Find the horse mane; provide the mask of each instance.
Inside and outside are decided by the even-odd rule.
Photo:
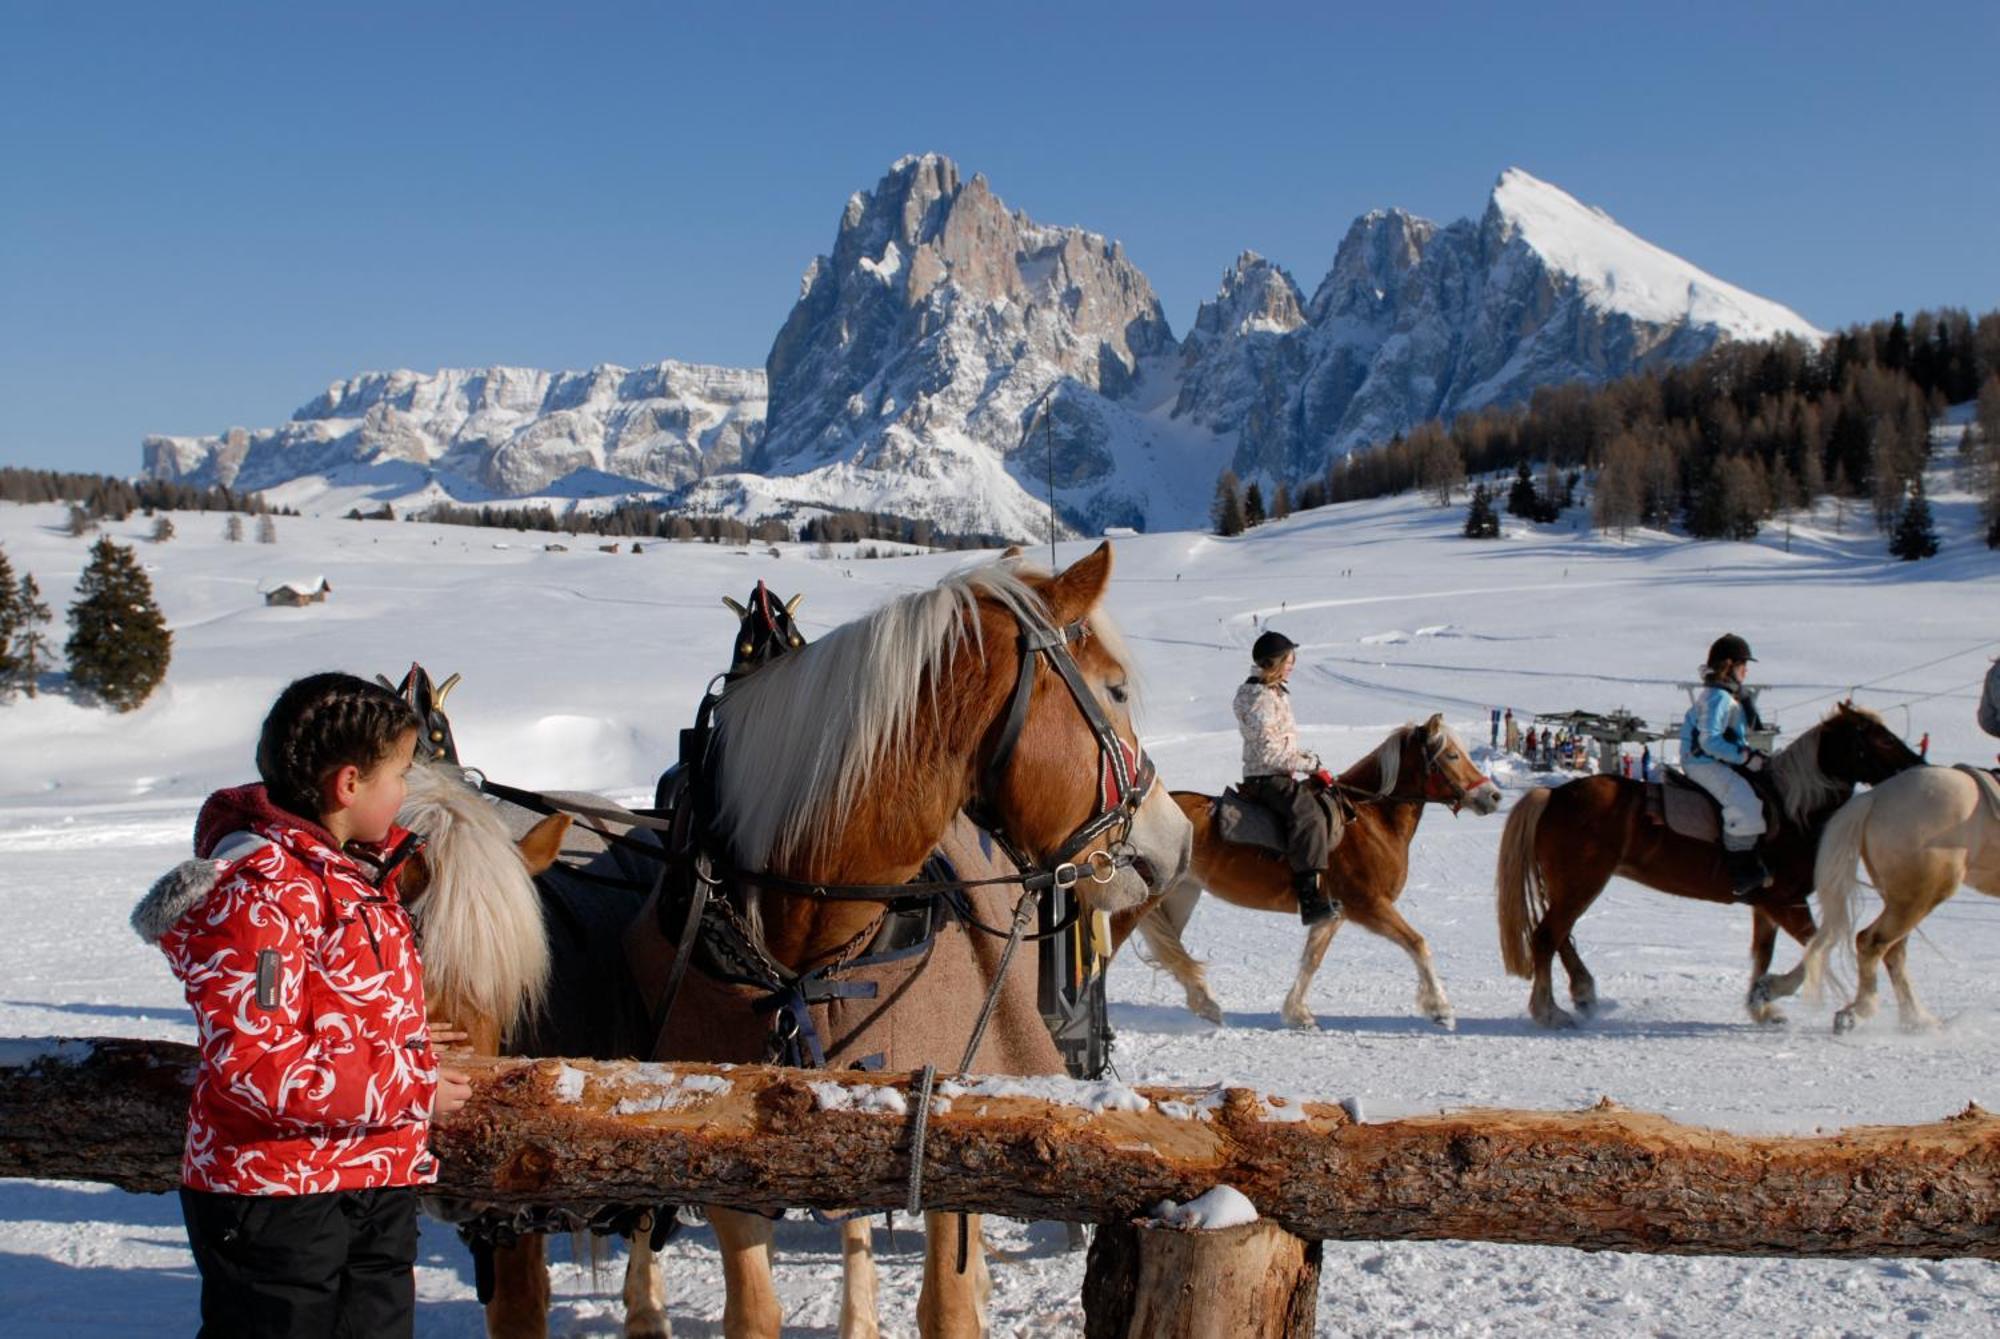
[[[1822,733],[1835,716],[1828,716],[1806,731],[1792,744],[1777,753],[1771,763],[1772,778],[1782,798],[1787,819],[1802,825],[1811,814],[1845,800],[1852,791],[1852,784],[1827,776],[1819,764],[1819,745]],[[1864,708],[1850,706],[1846,710],[1880,724],[1880,716]]]
[[[975,606],[981,598],[991,599],[1011,613],[1025,629],[1048,630],[1052,618],[1045,600],[1026,580],[1039,574],[1003,560],[950,575],[932,589],[906,595],[773,662],[730,687],[717,710],[720,763],[717,780],[718,817],[741,863],[758,870],[828,843],[847,823],[861,794],[922,727],[923,686],[941,681],[970,642],[983,661],[987,652]],[[1093,612],[1089,628],[1122,664],[1130,661],[1109,622]],[[928,727],[942,728],[933,697]]]
[[[1411,733],[1421,727],[1407,723],[1396,728],[1375,750],[1371,756],[1377,767],[1379,778],[1376,794],[1385,797],[1394,791],[1400,779],[1400,767],[1401,753]]]
[[[432,997],[499,1023],[503,1038],[542,1007],[547,993],[550,964],[539,899],[531,877],[505,824],[494,806],[443,768],[417,764],[408,773],[408,793],[397,821],[428,840],[425,855],[432,881],[410,913],[420,932],[427,991]]]

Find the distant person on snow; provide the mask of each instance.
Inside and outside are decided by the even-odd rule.
[[[1296,644],[1277,631],[1267,630],[1252,644],[1254,671],[1237,690],[1232,705],[1243,739],[1244,780],[1238,790],[1246,798],[1271,810],[1285,822],[1288,835],[1288,856],[1302,921],[1310,927],[1333,919],[1338,913],[1321,886],[1322,872],[1342,833],[1330,792],[1334,780],[1314,753],[1300,749],[1287,683],[1296,663]]]
[[[1752,696],[1742,684],[1753,657],[1747,640],[1733,633],[1721,636],[1712,645],[1702,672],[1704,687],[1684,717],[1680,739],[1685,774],[1715,797],[1721,807],[1725,861],[1735,895],[1740,901],[1763,886],[1771,875],[1755,849],[1766,829],[1762,801],[1747,777],[1766,768],[1767,756],[1750,745],[1749,734],[1761,725]]]
[[[1520,727],[1509,707],[1504,714],[1503,728],[1506,750],[1511,753],[1519,753],[1521,746],[1521,738]]]

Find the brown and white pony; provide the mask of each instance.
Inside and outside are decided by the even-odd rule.
[[[1509,974],[1532,979],[1529,1013],[1543,1027],[1573,1028],[1577,1019],[1553,1001],[1551,959],[1559,954],[1568,974],[1572,1002],[1586,1015],[1596,1004],[1596,985],[1572,941],[1572,927],[1616,875],[1673,895],[1731,905],[1735,902],[1720,845],[1683,836],[1648,819],[1644,782],[1613,776],[1591,776],[1552,788],[1536,787],[1516,802],[1503,832],[1496,872],[1497,912],[1502,959]],[[1859,784],[1875,785],[1920,762],[1920,758],[1872,712],[1845,701],[1771,760],[1769,775],[1781,802],[1782,822],[1760,850],[1774,878],[1748,900],[1753,909],[1752,984],[1746,1005],[1757,1022],[1783,1021],[1771,1000],[1796,990],[1803,979],[1803,965],[1782,976],[1767,976],[1778,928],[1806,944],[1815,928],[1806,898],[1812,887],[1814,854],[1822,829]]]
[[[1281,1009],[1284,1022],[1301,1029],[1317,1026],[1305,997],[1339,925],[1350,921],[1397,944],[1411,957],[1418,975],[1417,1006],[1425,1017],[1445,1028],[1456,1026],[1452,1008],[1435,971],[1427,941],[1394,907],[1407,879],[1410,846],[1427,804],[1442,804],[1487,815],[1499,808],[1499,788],[1478,770],[1457,735],[1436,714],[1421,725],[1404,725],[1337,779],[1356,805],[1356,814],[1331,856],[1322,884],[1343,910],[1340,918],[1309,929],[1296,980]],[[1224,1015],[1208,988],[1204,964],[1193,958],[1180,938],[1203,888],[1222,900],[1248,909],[1297,916],[1298,904],[1286,859],[1263,849],[1224,841],[1217,832],[1214,797],[1176,790],[1173,797],[1194,828],[1195,842],[1191,874],[1142,915],[1114,916],[1114,939],[1120,943],[1136,924],[1154,957],[1185,989],[1190,1010],[1216,1024]]]
[[[1070,656],[1082,687],[1130,757],[1138,757],[1126,658],[1098,607],[1113,563],[1107,544],[1056,577],[995,564],[950,577],[773,661],[732,688],[716,710],[722,762],[715,778],[718,825],[736,865],[786,881],[820,886],[901,884],[914,876],[953,819],[974,801],[1030,859],[1048,864],[1105,811],[1101,741],[1047,653],[1023,654],[1029,634]],[[1101,874],[1076,885],[1087,908],[1115,912],[1155,896],[1186,873],[1191,843],[1187,821],[1156,786],[1129,816],[1070,857]],[[772,957],[795,970],[866,936],[884,912],[881,903],[819,899],[765,885],[741,909]],[[777,1335],[781,1318],[770,1274],[771,1220],[714,1206],[709,1217],[721,1245],[728,1296],[722,1325],[730,1336]],[[507,1019],[508,994],[474,981],[480,969],[453,970],[453,959],[494,969],[506,954],[485,954],[492,932],[470,914],[443,919],[434,881],[423,955],[439,991],[437,1017]],[[918,1324],[925,1335],[980,1334],[983,1266],[956,1269],[957,1216],[927,1213],[928,1241]],[[648,1293],[636,1244],[627,1283],[628,1335],[665,1333],[656,1285]],[[1021,728],[996,777],[987,775],[1022,673],[1035,676]],[[932,998],[913,986],[897,1007],[963,1016],[968,1032],[982,998]],[[851,1300],[841,1323],[844,1334],[873,1334],[875,1320]],[[546,1276],[539,1295],[513,1299],[545,1327]],[[498,1290],[487,1321],[494,1335],[542,1332],[500,1327]],[[441,881],[454,857],[434,846],[433,865]],[[868,1227],[853,1222],[845,1230],[850,1256]],[[533,972],[513,972],[511,990],[527,990]],[[527,918],[515,911],[508,922],[525,937]],[[1016,955],[1016,970],[1034,971],[1032,955]]]
[[[1822,983],[1829,954],[1852,955],[1858,970],[1858,990],[1852,1001],[1834,1014],[1834,1030],[1845,1033],[1877,1009],[1878,967],[1886,967],[1897,996],[1901,1027],[1911,1030],[1938,1026],[1917,996],[1905,972],[1908,935],[1932,911],[1964,885],[2000,897],[2000,783],[1989,773],[1949,767],[1918,767],[1902,773],[1844,804],[1827,825],[1818,850],[1816,873],[1823,922],[1805,954],[1806,989],[1816,993]],[[1884,906],[1881,914],[1856,936],[1857,861],[1864,863]]]

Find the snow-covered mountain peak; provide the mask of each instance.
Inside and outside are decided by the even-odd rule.
[[[1215,297],[1201,305],[1190,338],[1247,334],[1255,332],[1284,333],[1305,324],[1302,293],[1286,270],[1253,251],[1245,250],[1224,275]]]
[[[1789,335],[1815,343],[1825,335],[1788,307],[1732,286],[1627,230],[1602,209],[1583,203],[1560,188],[1516,167],[1502,172],[1491,195],[1483,227],[1496,244],[1519,240],[1535,252],[1553,269],[1576,278],[1592,305],[1652,323],[1688,322],[1716,327],[1721,333],[1738,340],[1763,340]]]

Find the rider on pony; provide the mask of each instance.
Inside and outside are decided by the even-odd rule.
[[[1321,889],[1321,874],[1342,833],[1338,815],[1327,794],[1334,780],[1315,754],[1300,749],[1286,682],[1296,663],[1296,644],[1278,632],[1266,630],[1252,645],[1255,670],[1236,691],[1232,707],[1243,737],[1244,780],[1238,793],[1272,811],[1287,825],[1288,856],[1302,921],[1309,926],[1333,919],[1339,912]]]
[[[1767,766],[1767,754],[1751,745],[1749,736],[1762,725],[1752,694],[1742,683],[1749,663],[1754,660],[1747,640],[1731,632],[1718,638],[1710,647],[1702,675],[1705,686],[1685,715],[1680,737],[1684,773],[1716,799],[1721,808],[1725,862],[1736,898],[1743,900],[1769,882],[1770,872],[1755,849],[1766,828],[1762,799],[1748,778]]]

